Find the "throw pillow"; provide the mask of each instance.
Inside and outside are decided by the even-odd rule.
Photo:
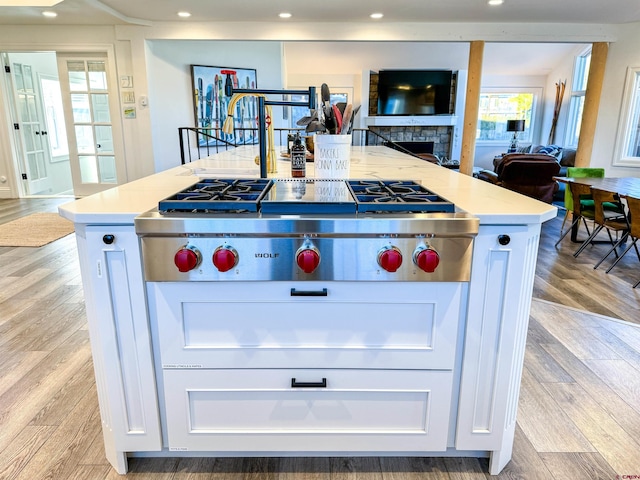
[[[553,156],[558,160],[560,159],[562,152],[562,147],[560,147],[556,145],[548,145],[546,146],[541,148],[538,152],[538,153],[545,154]]]

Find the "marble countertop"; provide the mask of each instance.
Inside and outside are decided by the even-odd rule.
[[[371,178],[391,180],[414,180],[455,204],[460,209],[477,216],[483,225],[528,224],[541,223],[555,217],[556,207],[457,172],[404,154],[386,147],[352,147],[351,156],[350,178],[358,179]],[[159,201],[195,183],[198,177],[259,178],[259,168],[254,161],[258,147],[241,147],[170,169],[60,206],[59,214],[75,223],[98,225],[133,224],[133,219],[141,213],[156,208]],[[268,175],[273,178],[290,178],[290,165],[288,159],[278,159],[277,173]],[[307,165],[307,178],[314,178],[314,164],[310,161]]]

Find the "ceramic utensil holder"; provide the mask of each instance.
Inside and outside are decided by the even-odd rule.
[[[314,166],[316,178],[333,178],[344,179],[349,178],[350,170],[350,160],[352,135],[314,134]]]

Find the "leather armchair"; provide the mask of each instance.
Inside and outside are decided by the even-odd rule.
[[[554,156],[543,154],[515,154],[506,154],[496,166],[495,173],[484,169],[478,173],[478,178],[548,203],[552,203],[554,194],[559,188],[558,182],[553,179],[560,172],[560,165]]]

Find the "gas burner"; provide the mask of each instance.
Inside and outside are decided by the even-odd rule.
[[[199,182],[172,196],[163,200],[159,204],[160,213],[174,212],[195,213],[230,213],[257,212],[260,200],[271,185],[271,181],[264,179],[201,179]]]
[[[450,202],[444,199],[414,181],[359,181],[347,181],[347,182],[356,200],[358,213],[410,213],[443,212],[450,213],[455,211],[455,206]]]

